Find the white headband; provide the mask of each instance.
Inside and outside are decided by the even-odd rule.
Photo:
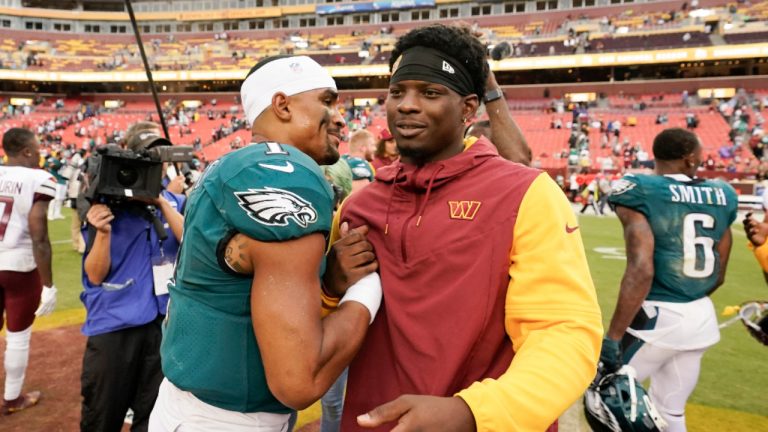
[[[272,98],[275,93],[281,92],[289,96],[308,91],[323,88],[329,88],[336,91],[336,85],[334,80],[326,70],[310,57],[304,56],[296,56],[274,60],[261,67],[245,79],[241,87],[241,99],[246,118],[251,126],[255,120],[272,102]]]

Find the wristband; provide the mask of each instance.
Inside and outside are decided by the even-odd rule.
[[[504,96],[503,91],[498,87],[497,87],[493,89],[485,92],[483,99],[484,102],[487,103],[500,99]]]
[[[346,292],[339,302],[339,306],[345,302],[350,301],[358,302],[367,308],[371,316],[369,324],[373,322],[382,300],[382,290],[381,281],[378,273],[374,272],[364,277],[351,286]]]
[[[761,245],[756,247],[750,242],[748,242],[748,246],[753,252],[759,264],[764,272],[768,273],[768,241]]]

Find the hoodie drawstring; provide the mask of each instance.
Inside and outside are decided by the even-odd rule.
[[[389,224],[388,223],[391,207],[393,200],[397,179],[399,175],[403,168],[402,164],[398,164],[397,169],[393,179],[386,211],[385,218],[385,224],[384,235],[388,235],[388,228]]]
[[[444,165],[440,165],[433,173],[429,181],[426,192],[425,198],[420,207],[418,212],[418,216],[416,224],[416,227],[419,227],[424,211],[429,199],[434,181],[438,174],[444,167]]]

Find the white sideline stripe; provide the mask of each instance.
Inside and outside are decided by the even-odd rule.
[[[69,239],[66,240],[59,240],[51,241],[51,244],[63,244],[70,243],[73,241]]]

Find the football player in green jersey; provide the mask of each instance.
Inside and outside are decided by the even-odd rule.
[[[374,181],[375,170],[368,160],[373,154],[375,147],[375,137],[367,129],[362,129],[353,133],[350,138],[349,145],[349,153],[341,157],[348,163],[353,175],[352,192],[354,192]]]
[[[324,254],[332,216],[333,194],[318,165],[334,163],[339,157],[337,150],[344,122],[336,107],[338,95],[331,75],[312,59],[302,56],[280,56],[262,60],[253,68],[241,86],[242,103],[252,131],[252,144],[228,154],[210,165],[190,195],[185,217],[184,236],[174,279],[169,285],[171,296],[161,350],[163,371],[165,376],[150,422],[150,430],[285,431],[291,411],[305,408],[321,397],[345,368],[359,348],[382,298],[372,247],[365,240],[366,227],[352,231],[338,242],[350,246],[330,256],[323,287],[347,300],[338,311],[321,319],[321,276],[325,267]]]
[[[650,378],[649,395],[672,432],[686,431],[684,406],[698,380],[701,359],[706,349],[719,341],[719,332],[714,307],[709,297],[723,282],[732,243],[730,226],[736,218],[737,196],[732,187],[723,181],[695,179],[695,174],[701,163],[702,146],[694,134],[684,129],[674,128],[662,131],[654,140],[653,147],[656,162],[655,175],[628,174],[616,184],[609,199],[623,225],[627,254],[627,267],[623,276],[617,304],[601,352],[602,373],[613,373],[625,362],[635,368],[639,382]]]

